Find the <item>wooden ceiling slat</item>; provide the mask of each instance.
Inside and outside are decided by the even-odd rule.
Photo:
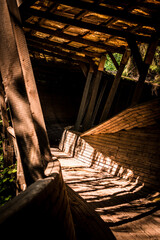
[[[84,28],[93,31],[97,31],[97,32],[109,34],[115,36],[126,38],[129,36],[129,37],[133,37],[136,38],[137,41],[144,42],[148,42],[150,41],[150,37],[136,34],[131,33],[128,31],[120,29],[115,29],[103,26],[96,25],[91,23],[83,22],[79,20],[75,19],[68,18],[63,16],[56,15],[51,13],[47,13],[43,11],[41,11],[34,9],[29,9],[28,12],[31,15],[36,16],[42,18],[48,19],[50,20],[59,22],[82,28]]]
[[[67,45],[54,42],[51,41],[46,39],[40,39],[40,38],[28,35],[27,36],[27,40],[28,42],[31,41],[35,43],[35,45],[39,43],[44,45],[44,49],[45,47],[44,43],[45,44],[48,46],[53,47],[57,47],[62,48],[67,50],[76,52],[80,54],[85,54],[87,56],[91,57],[95,57],[100,58],[101,56],[100,54],[95,52],[96,53],[90,52],[85,50],[80,48],[80,49]]]
[[[51,57],[56,57],[62,59],[70,61],[72,60],[76,62],[81,62],[86,63],[93,64],[93,61],[90,59],[85,57],[81,57],[77,55],[69,53],[66,53],[62,51],[59,49],[54,48],[54,52],[53,49],[46,46],[45,48],[47,49],[45,49],[44,50],[43,45],[39,44],[38,45],[33,43],[32,45],[32,43],[28,43],[29,47],[30,45],[29,50],[30,50],[34,52],[42,53],[46,55],[53,56]],[[49,51],[50,49],[50,53]]]
[[[37,36],[37,43],[43,44],[43,47],[50,47],[46,45],[51,45],[52,50],[56,48],[66,49],[71,55],[74,52],[87,56],[98,58],[103,54],[105,54],[109,51],[112,52],[123,53],[128,46],[128,38],[133,39],[137,45],[141,42],[146,43],[150,43],[152,37],[156,35],[157,39],[160,38],[160,30],[159,26],[160,18],[159,11],[160,13],[160,5],[158,1],[136,0],[100,0],[96,1],[84,0],[46,0],[42,1],[32,0],[16,0],[20,2],[24,1],[19,7],[26,36],[28,39],[33,41],[34,36]]]
[[[108,51],[115,52],[115,51],[119,53],[123,53],[125,49],[122,47],[116,47],[101,43],[92,41],[85,39],[82,37],[78,36],[74,36],[64,33],[54,30],[38,26],[39,25],[34,25],[29,23],[25,23],[24,26],[27,28],[41,32],[55,36],[65,39],[81,43],[86,44],[90,46],[96,47],[99,48],[106,49],[106,51]]]
[[[152,17],[143,16],[139,15],[136,15],[126,11],[127,10],[121,10],[109,8],[88,2],[86,2],[78,0],[74,1],[76,0],[54,0],[54,2],[58,2],[57,3],[78,8],[85,10],[86,10],[100,14],[106,15],[109,16],[114,17],[125,20],[130,21],[136,23],[140,23],[144,25],[156,27],[159,25]]]

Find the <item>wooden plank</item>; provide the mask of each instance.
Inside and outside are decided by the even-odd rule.
[[[152,17],[137,15],[130,13],[132,12],[127,12],[124,8],[124,10],[115,9],[104,6],[100,6],[99,4],[87,2],[81,1],[67,0],[67,2],[64,0],[52,0],[52,1],[74,7],[93,12],[100,14],[106,15],[112,17],[116,17],[116,18],[125,20],[130,21],[136,23],[144,24],[146,26],[151,26],[158,27],[158,22],[157,24],[156,20],[153,20]]]
[[[123,128],[126,129],[126,127],[129,127],[128,123],[134,124],[138,127],[141,122],[144,123],[144,119],[147,121],[146,126],[149,125],[148,119],[152,118],[151,119],[153,123],[153,121],[158,121],[159,117],[160,119],[159,106],[159,99],[155,99],[153,100],[148,102],[131,108],[129,108],[123,111],[122,112],[103,123],[89,130],[82,134],[81,135],[81,136],[85,136],[87,135],[103,133],[103,132],[107,133],[111,133],[122,130]]]
[[[23,31],[20,26],[20,20],[17,6],[15,0],[11,1],[1,0],[0,17],[0,34],[1,38],[0,45],[0,50],[1,54],[0,63],[1,72],[4,86],[11,112],[13,125],[23,167],[27,185],[29,185],[38,179],[44,177],[44,168],[46,165],[46,161],[50,161],[51,157],[43,116],[39,100],[36,86],[31,65]]]
[[[92,94],[91,92],[91,97],[87,111],[86,115],[84,120],[83,129],[84,130],[88,129],[91,125],[91,121],[95,105],[98,92],[101,79],[104,68],[105,60],[106,60],[106,56],[102,56],[100,61],[98,69],[93,85]]]
[[[22,72],[23,75],[26,88],[31,111],[34,124],[39,143],[40,150],[42,155],[42,160],[48,162],[51,158],[50,147],[47,133],[43,115],[40,101],[38,93],[34,76],[31,63],[27,46],[25,36],[23,30],[20,25],[16,23],[14,19],[11,19],[12,23],[12,26],[15,37],[15,39],[20,60]],[[19,12],[16,3],[16,1],[11,1],[7,0],[10,12],[15,18],[21,24],[21,20]]]
[[[72,52],[68,53],[67,53],[59,48],[53,47],[54,46],[49,46],[37,43],[38,44],[29,42],[28,45],[30,46],[29,49],[33,51],[43,53],[47,55],[54,56],[52,57],[57,57],[59,56],[63,59],[69,59],[69,61],[72,57],[73,60],[82,62],[87,63],[93,63],[92,58],[87,56],[85,57],[80,56],[76,55],[77,54]],[[49,50],[50,52],[46,51]]]
[[[100,121],[101,122],[103,122],[107,117],[109,112],[115,96],[117,89],[121,79],[121,76],[125,67],[126,63],[127,63],[130,56],[130,51],[126,50],[126,51],[123,56],[118,70],[113,83],[108,97],[101,116]]]
[[[86,78],[87,78],[88,72],[88,70],[86,64],[81,62],[79,65],[81,70],[82,70],[83,73]]]
[[[64,44],[51,41],[47,39],[41,39],[37,37],[33,36],[31,38],[31,36],[26,34],[27,42],[27,44],[32,46],[35,47],[39,45],[39,44],[43,45],[44,49],[46,45],[46,47],[51,47],[49,48],[53,49],[53,52],[57,50],[55,49],[63,50],[61,49],[66,49],[72,52],[73,53],[85,54],[86,56],[94,58],[93,57],[101,58],[101,54],[96,52],[92,52],[85,50],[81,49],[83,48],[78,49],[77,47],[70,46],[65,43]],[[106,50],[106,47],[105,48]]]
[[[1,74],[0,75],[0,105],[2,124],[2,130],[1,134],[2,140],[3,153],[4,163],[4,167],[5,167],[9,166],[13,164],[14,153],[13,150],[13,146],[11,138],[7,131],[7,129],[9,126],[9,119],[7,111],[7,108],[4,90],[3,88]]]
[[[71,206],[71,211],[73,215],[73,219],[76,226],[76,230],[78,238],[92,240],[101,240],[106,239],[115,240],[115,238],[111,231],[107,226],[107,225],[100,217],[95,211],[93,207],[89,204],[78,194],[71,188],[67,185],[66,186],[68,195],[70,200]]]
[[[101,90],[96,104],[92,118],[91,125],[92,127],[94,124],[94,122],[96,118],[100,105],[105,91],[108,81],[105,80],[104,82]]]
[[[89,89],[91,84],[91,82],[93,75],[94,71],[92,65],[90,65],[90,67],[87,78],[83,93],[82,99],[79,110],[77,118],[75,125],[75,130],[78,131],[80,127],[80,125],[82,121],[84,114],[85,107],[87,99],[88,93],[89,93]]]
[[[123,38],[132,37],[136,38],[137,41],[145,42],[149,42],[150,41],[150,37],[131,33],[123,30],[120,30],[107,27],[100,25],[102,26],[96,25],[91,23],[69,18],[51,13],[45,12],[30,8],[30,9],[26,11],[31,15],[36,16],[42,18],[48,19],[50,20],[59,22],[73,26],[74,26],[87,29],[92,31],[96,31],[101,33],[110,34],[114,36],[118,36]]]
[[[112,61],[117,70],[119,69],[119,65],[116,60],[112,53],[110,52],[108,52],[108,54]]]
[[[17,0],[17,4],[21,11],[26,10],[24,9],[28,8],[36,2],[36,0]]]
[[[19,151],[16,138],[14,130],[10,125],[7,129],[7,131],[12,139],[15,155],[17,162],[17,174],[16,187],[17,187],[16,191],[17,195],[22,191],[26,190],[27,186],[25,179],[24,173],[22,165],[22,161],[21,160]]]
[[[136,39],[132,38],[127,38],[128,43],[132,53],[134,59],[137,67],[138,69],[139,74],[141,74],[143,70],[144,63],[142,59],[142,57],[140,53],[139,49],[136,42]]]
[[[91,46],[104,49],[112,52],[124,53],[124,50],[126,50],[122,47],[116,47],[105,44],[99,42],[95,42],[90,40],[85,39],[79,36],[74,36],[61,32],[57,32],[57,30],[53,30],[48,28],[40,27],[42,26],[35,25],[28,23],[25,22],[23,25],[24,25],[24,27],[37,31],[48,34],[62,38],[68,40],[72,41],[77,42]],[[27,35],[28,38],[32,38],[31,37]],[[33,35],[32,37],[33,38]]]

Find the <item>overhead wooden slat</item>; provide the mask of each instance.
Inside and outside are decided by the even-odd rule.
[[[92,58],[95,57],[100,58],[101,56],[100,54],[95,52],[95,53],[84,50],[81,48],[73,47],[70,45],[62,44],[55,42],[50,41],[46,39],[42,39],[35,37],[34,37],[30,36],[32,37],[27,37],[27,39],[28,45],[32,45],[36,47],[37,44],[41,44],[45,47],[42,48],[46,49],[49,47],[52,48],[56,49],[55,48],[62,50],[62,49],[66,50],[67,53],[68,51],[76,53],[82,56],[83,55],[84,57],[84,55]],[[47,48],[45,48],[46,46]]]
[[[43,51],[48,51],[53,53],[54,54],[59,54],[63,56],[67,56],[71,58],[78,57],[76,58],[82,59],[83,62],[92,62],[92,58],[95,57],[99,58],[100,56],[96,54],[94,55],[93,53],[92,57],[88,52],[88,55],[80,51],[79,50],[69,46],[66,48],[62,46],[59,44],[51,44],[53,43],[44,44],[44,41],[35,41],[35,39],[31,39],[33,38],[27,40],[28,45],[34,47]]]
[[[107,33],[114,36],[118,36],[123,38],[135,36],[138,41],[145,42],[149,42],[150,38],[146,36],[135,34],[129,32],[122,29],[116,29],[110,28],[103,26],[99,26],[95,24],[86,22],[83,22],[79,20],[66,17],[57,15],[50,13],[46,13],[46,12],[34,9],[29,9],[28,12],[31,15],[47,19],[63,23],[68,24],[74,26],[83,28],[88,29],[92,31],[96,31],[102,33]]]
[[[65,39],[72,41],[75,41],[80,43],[87,44],[87,45],[99,48],[105,49],[107,51],[115,52],[115,51],[119,53],[123,53],[125,49],[124,47],[115,47],[105,43],[105,44],[101,42],[97,42],[89,40],[83,37],[70,35],[59,31],[50,29],[35,25],[27,23],[24,24],[25,28],[29,28],[29,29],[38,31],[44,33],[59,37]]]
[[[46,51],[44,48],[43,50],[43,45],[40,45],[40,44],[36,46],[35,44],[29,48],[31,49],[31,50],[36,52],[43,53],[43,54],[55,57],[58,57],[62,59],[67,59],[65,60],[71,61],[72,58],[73,61],[77,61],[85,63],[89,63],[93,64],[92,59],[84,57],[82,57],[72,53],[67,53],[59,49],[54,48],[53,50],[49,47],[48,46],[48,50],[46,46],[45,45]],[[29,45],[31,45],[30,43]]]
[[[115,53],[124,53],[129,43],[129,47],[132,48],[141,43],[149,43],[155,34],[158,40],[158,45],[160,45],[160,34],[159,25],[160,19],[159,15],[160,7],[159,1],[132,0],[128,1],[124,0],[120,1],[116,0],[98,1],[96,2],[88,0],[76,0],[78,1],[70,0],[54,0],[34,1],[30,0],[21,4],[20,9],[23,21],[24,30],[27,34],[26,37],[29,38],[35,36],[43,39],[44,45],[50,43],[47,41],[52,41],[53,45],[64,48],[71,53],[77,49],[77,54],[81,53],[90,56],[90,52],[95,57],[94,61],[97,62],[97,56],[100,57],[108,52]],[[140,61],[138,51],[131,50],[139,63]],[[118,66],[110,53],[110,56],[118,69]],[[140,73],[140,64],[138,63],[138,69]]]
[[[127,20],[136,23],[138,23],[150,26],[157,27],[158,25],[156,19],[153,19],[149,16],[144,16],[138,15],[128,12],[127,12],[124,10],[115,9],[106,7],[105,6],[101,6],[96,3],[87,2],[76,0],[78,1],[70,0],[54,0],[54,2],[60,3],[65,5],[87,10],[93,12],[109,16],[113,16],[117,18]]]

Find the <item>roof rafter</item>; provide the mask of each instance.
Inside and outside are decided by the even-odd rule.
[[[51,41],[47,39],[41,39],[37,37],[28,35],[26,35],[27,37],[27,41],[30,42],[30,41],[35,43],[36,44],[41,43],[39,44],[46,44],[43,46],[45,47],[45,45],[47,46],[54,47],[58,47],[62,49],[62,48],[67,50],[76,52],[80,54],[83,54],[89,57],[94,58],[92,57],[100,58],[101,56],[101,54],[96,52],[92,52],[94,53],[81,49],[83,48],[78,48],[70,46],[65,44],[61,44],[56,42]]]
[[[68,53],[58,48],[50,46],[45,45],[45,47],[43,44],[37,43],[30,41],[28,41],[28,43],[30,50],[33,50],[41,52],[41,53],[55,57],[61,56],[63,58],[67,58],[71,60],[72,59],[77,61],[82,62],[93,64],[93,63],[92,59],[88,57],[84,57],[77,55],[73,53]]]
[[[118,36],[123,38],[132,37],[136,38],[137,41],[145,42],[149,42],[150,41],[150,37],[146,36],[144,36],[128,32],[129,31],[123,30],[115,29],[103,26],[96,25],[91,23],[85,22],[75,19],[68,18],[63,16],[56,15],[52,13],[47,13],[39,10],[33,9],[29,9],[28,12],[30,14],[34,16],[35,16],[62,23],[67,24],[78,27],[91,30],[92,31],[96,31],[101,33],[110,34],[114,36]]]
[[[95,4],[78,0],[74,1],[76,0],[52,0],[52,1],[69,6],[70,6],[97,13],[113,17],[118,17],[118,18],[136,23],[140,23],[145,25],[148,26],[156,27],[159,25],[156,20],[155,18],[153,21],[153,18],[146,16],[137,15],[127,12],[125,11],[127,10],[122,10],[114,9],[102,6],[99,5],[95,3]]]
[[[25,22],[24,27],[29,28],[32,30],[34,30],[48,34],[59,37],[65,39],[77,42],[91,46],[99,48],[104,49],[107,51],[122,53],[125,51],[125,48],[121,47],[115,47],[110,45],[97,42],[85,39],[83,37],[77,36],[73,36],[59,31],[46,28],[37,25],[29,24],[31,23],[26,23]]]

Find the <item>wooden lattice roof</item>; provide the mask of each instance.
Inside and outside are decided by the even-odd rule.
[[[140,42],[149,43],[151,39],[160,35],[160,0],[99,0],[95,1],[91,0],[39,0],[27,0],[19,6],[22,19],[24,30],[26,34],[28,44],[30,52],[33,53],[37,52],[64,59],[86,62],[96,62],[100,57],[108,52],[112,52],[123,53],[128,46],[128,38],[134,38],[139,44]]]

